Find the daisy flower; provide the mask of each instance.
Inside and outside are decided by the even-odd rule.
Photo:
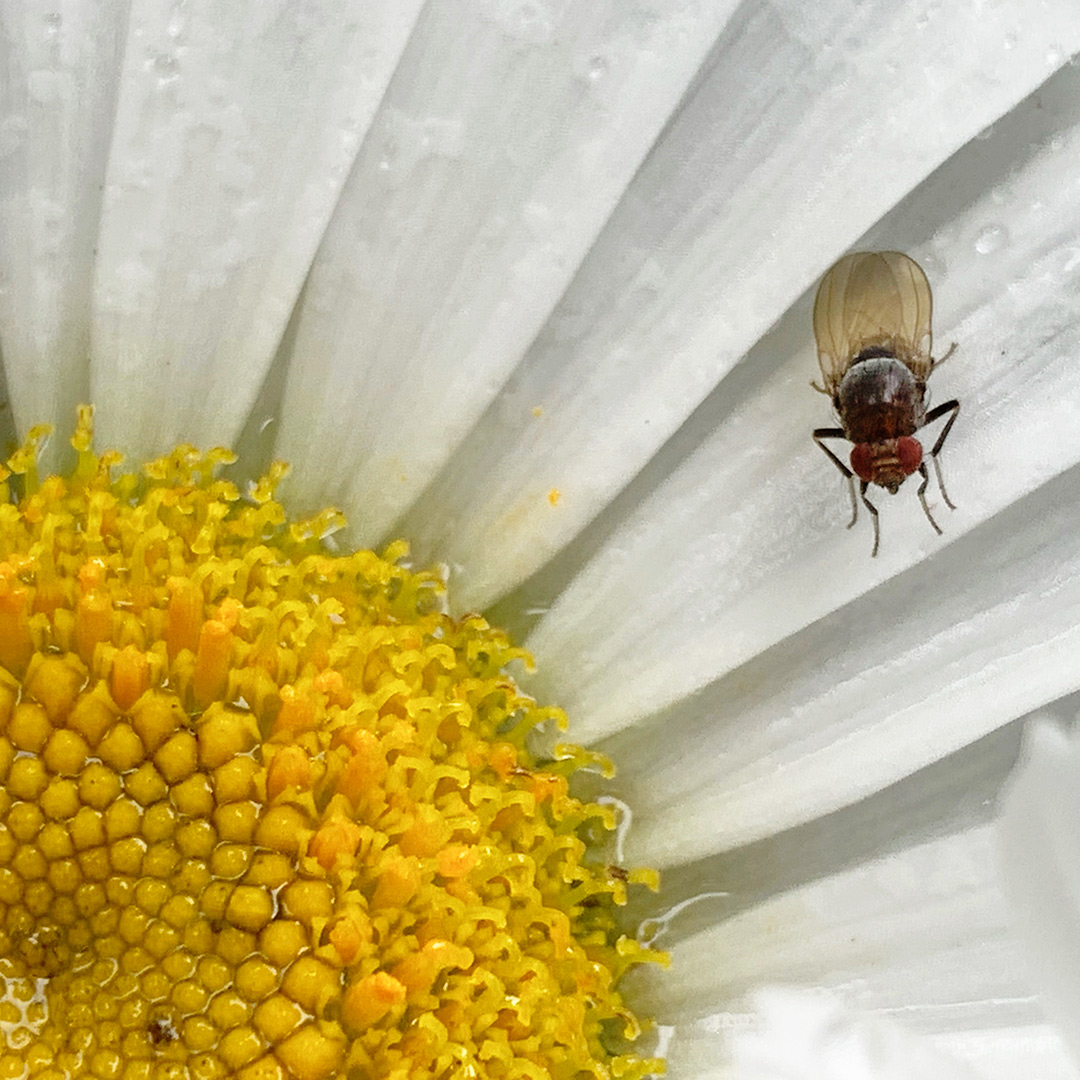
[[[1080,26],[1071,0],[736,4],[732,0],[6,0],[0,4],[0,305],[13,500],[0,508],[7,965],[0,1026],[31,1046],[48,988],[9,969],[43,963],[38,923],[71,899],[70,923],[93,938],[127,943],[86,984],[127,976],[131,994],[102,1015],[75,996],[70,1027],[94,1050],[63,1066],[22,1049],[3,1075],[141,1076],[123,1033],[138,1029],[143,1047],[200,1046],[205,1075],[402,1077],[484,1000],[483,987],[425,1013],[417,1002],[492,970],[428,912],[414,948],[352,976],[396,916],[436,880],[466,910],[486,856],[468,837],[525,827],[445,809],[458,773],[502,779],[555,838],[617,823],[615,863],[552,876],[579,890],[567,904],[582,948],[603,951],[612,972],[653,944],[672,966],[635,965],[619,994],[659,1024],[670,1076],[870,1078],[919,1075],[1077,1080],[1065,1043],[1037,995],[1048,977],[1046,942],[1065,942],[1070,903],[1032,907],[999,873],[997,800],[1030,712],[1070,717],[1080,672],[1075,491],[1080,456]],[[817,374],[810,328],[813,291],[845,250],[900,249],[923,265],[934,289],[937,353],[958,349],[929,386],[962,408],[941,458],[956,511],[933,504],[943,537],[928,527],[910,485],[881,501],[881,550],[873,559],[865,520],[848,533],[845,490],[808,436],[833,420],[808,383]],[[366,862],[369,778],[416,748],[410,707],[376,695],[393,673],[489,724],[475,740],[460,717],[427,733],[446,751],[430,786],[438,811],[420,810],[409,776],[377,875]],[[194,922],[157,887],[134,895],[147,858],[211,859],[195,818],[231,847]],[[404,617],[444,620],[400,639],[357,683],[302,683],[308,665],[349,668],[369,600],[381,625]],[[476,1059],[446,1059],[444,1075],[515,1075],[502,1051],[560,991],[485,1013],[502,1034]],[[541,780],[524,736],[557,703],[588,752],[563,750]],[[624,866],[661,871],[662,891],[630,891],[640,946],[607,917],[625,897]],[[178,934],[227,934],[207,970],[165,967]],[[555,917],[514,930],[506,953],[574,948]],[[335,891],[297,890],[279,860],[257,879],[242,848],[254,841]],[[1013,868],[1040,806],[1039,785],[1018,785],[1021,825],[1003,832]],[[278,921],[260,956],[310,959],[284,993],[250,945]],[[520,654],[490,625],[505,625],[536,659],[526,697],[501,674]],[[38,834],[83,877],[32,876]],[[1050,878],[1069,862],[1068,832],[1034,859]],[[402,568],[403,538],[414,567],[446,566],[450,615],[439,612],[438,576]],[[359,1033],[397,1029],[393,1068]],[[633,1028],[621,997],[606,997],[605,1023]],[[222,805],[275,804],[271,826]],[[588,766],[609,757],[617,778],[595,790]],[[609,976],[576,985],[592,1009]],[[647,1066],[618,1053],[603,1068]]]

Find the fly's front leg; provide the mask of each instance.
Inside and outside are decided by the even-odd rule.
[[[828,438],[835,438],[846,439],[846,435],[842,428],[821,428],[813,431],[812,436],[815,442],[834,463],[846,479],[852,506],[852,517],[846,528],[852,528],[856,522],[857,516],[857,505],[854,488],[853,473],[847,466],[822,440]]]
[[[944,501],[950,509],[957,509],[951,501],[944,486],[938,455],[957,417],[960,406],[959,400],[953,399],[934,408],[926,415],[926,424],[932,423],[948,413],[952,413],[930,452],[930,456],[934,461],[935,472]]]
[[[917,493],[926,516],[938,535],[942,535],[942,530],[938,525],[932,515],[926,500],[925,494],[929,481],[929,476],[925,462],[922,462],[917,469],[922,476],[923,480]]]
[[[866,494],[869,484],[864,480],[860,482],[860,496],[863,503],[871,515],[872,519],[874,534],[874,543],[872,551],[872,558],[878,554],[880,534],[878,510],[866,497]]]
[[[947,361],[957,349],[957,345],[954,341],[944,355],[932,361],[931,372],[935,370]]]

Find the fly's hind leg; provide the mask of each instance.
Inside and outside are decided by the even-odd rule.
[[[855,488],[853,476],[849,474],[847,478],[847,485],[852,507],[852,516],[846,527],[849,531],[856,524],[857,518],[857,502],[855,496]]]
[[[941,469],[937,456],[932,457],[935,469],[935,473],[943,499],[946,504],[950,509],[955,510],[956,506],[951,502],[944,485]]]
[[[846,435],[842,428],[821,428],[813,431],[812,436],[815,442],[835,464],[845,478],[847,483],[852,507],[852,517],[846,528],[851,529],[855,524],[857,519],[857,503],[855,495],[853,473],[835,453],[821,441],[826,438],[834,438],[847,439]]]
[[[942,530],[938,525],[932,515],[926,499],[925,493],[929,482],[929,474],[925,462],[919,465],[918,470],[923,478],[923,480],[917,492],[920,501],[925,514],[930,523],[938,535],[942,535]]]
[[[867,481],[863,480],[860,483],[860,497],[870,514],[872,519],[874,535],[874,542],[872,552],[872,557],[876,557],[878,553],[880,536],[879,517],[877,508],[867,499],[866,494],[869,485]]]
[[[934,408],[927,414],[926,423],[931,423],[948,413],[952,413],[930,452],[934,465],[936,477],[945,503],[951,509],[956,509],[955,505],[950,500],[944,485],[938,455],[957,417],[960,406],[958,400],[953,399]]]

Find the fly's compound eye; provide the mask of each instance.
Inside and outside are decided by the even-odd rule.
[[[901,468],[905,475],[909,475],[917,470],[922,462],[923,452],[922,447],[917,439],[910,437],[902,437],[898,439],[897,452]]]
[[[854,446],[851,452],[850,461],[853,472],[862,480],[867,483],[871,483],[873,476],[873,459],[869,444],[865,443],[859,443]],[[905,441],[915,442],[909,439]]]

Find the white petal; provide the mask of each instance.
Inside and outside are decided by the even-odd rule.
[[[0,338],[11,406],[23,432],[31,423],[50,422],[71,428],[76,404],[89,398],[88,372],[90,292],[103,182],[123,47],[127,4],[98,0],[4,0],[0,5],[0,240]]]
[[[630,9],[620,0],[549,4],[488,0],[473,5],[429,3],[387,94],[373,136],[366,143],[315,264],[302,304],[278,452],[294,465],[291,490],[314,506],[327,498],[345,505],[361,538],[374,542],[428,482],[497,390],[536,334],[680,97],[734,4],[732,0],[648,3]]]
[[[1023,1025],[999,1024],[991,1028],[968,1028],[960,1031],[939,1033],[934,1040],[935,1044],[956,1059],[966,1061],[982,1076],[990,1080],[1078,1080],[1080,1074],[1063,1041],[1060,1033],[1052,1024],[1043,1022]]]
[[[1080,267],[1074,239],[1080,230],[1080,72],[1069,68],[990,136],[967,147],[884,223],[876,240],[908,250],[932,267],[939,304],[938,339],[960,341],[960,349],[930,385],[935,396],[959,396],[963,409],[942,457],[957,511],[952,514],[929,492],[946,535],[935,537],[909,484],[894,499],[880,495],[883,540],[880,558],[870,559],[871,535],[865,511],[857,529],[845,534],[846,492],[836,472],[809,441],[809,431],[829,419],[828,404],[805,385],[814,368],[806,297],[747,359],[735,401],[715,402],[716,431],[603,543],[592,562],[561,596],[530,642],[546,679],[537,688],[570,708],[588,736],[611,731],[690,693],[934,552],[944,558],[947,545],[1080,460],[1080,364]],[[990,259],[977,253],[980,234],[1006,220],[1012,233]],[[986,603],[1017,591],[984,575],[974,580]],[[993,556],[1000,534],[995,530],[973,540],[967,556]],[[903,606],[913,619],[904,636],[912,646],[920,639],[917,592]],[[1021,140],[1024,122],[1048,103],[1051,121]],[[1053,495],[1039,496],[1027,513],[1053,511]],[[1007,528],[1031,531],[1039,522],[1010,519]]]
[[[545,562],[621,490],[711,389],[834,258],[941,162],[1041,83],[1080,41],[1080,26],[1072,3],[1044,6],[1035,20],[1024,3],[940,5],[922,17],[913,6],[786,3],[740,8],[687,101],[657,144],[525,362],[403,528],[421,552],[461,567],[455,587],[461,605],[480,608]],[[758,485],[779,448],[763,447],[784,416],[784,398],[774,399],[721,472],[737,467]],[[793,425],[813,410],[826,423],[829,411],[805,386],[817,369],[812,358],[790,374],[807,407],[790,413]],[[701,519],[693,534],[712,544],[717,526]],[[677,507],[667,524],[682,537],[686,523]],[[628,577],[636,597],[643,582],[630,567]],[[720,508],[735,508],[731,491],[721,493]]]
[[[348,0],[239,0],[225,4],[204,0],[178,5],[168,0],[138,0],[133,4],[104,201],[94,297],[92,387],[102,441],[141,456],[184,439],[204,444],[232,440],[239,431],[274,353],[330,214],[421,5],[421,0],[383,0],[359,5]]]
[[[912,1080],[977,1080],[975,1072],[946,1056],[927,1041],[913,1036],[899,1026],[879,1017],[863,1016],[845,1009],[836,998],[826,994],[775,987],[757,992],[752,998],[754,1028],[732,1034],[732,1076],[738,1080]]]
[[[1047,723],[1029,726],[1025,761],[1017,771],[1001,806],[1000,837],[1005,885],[1015,909],[1017,928],[1031,948],[1030,968],[1033,979],[1047,996],[1047,1008],[1080,1061],[1080,743],[1075,734]]]
[[[770,988],[751,997],[758,1009],[717,1013],[680,1026],[667,1047],[668,1076],[676,1080],[819,1080],[835,1075],[824,1070],[821,1055],[814,1056],[815,1047],[823,1050],[826,1064],[840,1057],[840,1067],[865,1065],[868,1060],[884,1068],[900,1069],[900,1080],[955,1080],[957,1076],[970,1080],[1077,1080],[1080,1075],[1064,1048],[1059,1034],[1047,1023],[999,1024],[991,1028],[971,1027],[919,1036],[885,1016],[860,1014],[844,1009],[837,998],[819,991]],[[835,1080],[849,1080],[842,1071]],[[885,1079],[896,1074],[884,1071]],[[806,1073],[808,1066],[819,1071]]]
[[[900,1023],[907,1030],[933,1040],[948,1034],[955,1048],[964,1030],[1042,1026],[1040,1011],[1024,975],[1022,949],[1009,930],[1007,905],[995,875],[993,827],[982,823],[936,839],[903,846],[857,866],[815,878],[747,909],[747,898],[734,891],[729,902],[736,913],[711,928],[675,942],[670,972],[643,972],[636,986],[661,1023],[675,1022],[674,1046],[679,1044],[681,1024],[691,1037],[703,1027],[686,1025],[687,1018],[747,1014],[756,987],[773,984],[837,994],[847,1008]]]
[[[670,933],[656,942],[672,952],[672,969],[640,976],[660,1023],[741,1005],[757,986],[773,983],[843,992],[849,1004],[863,1010],[905,1014],[913,1030],[957,1027],[985,1021],[999,1008],[1013,1020],[1039,1018],[1033,992],[1025,974],[1022,946],[1011,933],[1007,904],[996,877],[992,826],[982,823],[933,840],[916,842],[795,884],[782,893],[757,903],[736,877],[725,883],[733,890],[727,900],[706,902],[710,909],[696,914],[698,921],[714,925],[668,944]],[[811,849],[790,871],[809,875],[815,865]],[[684,921],[692,924],[692,909],[673,920],[671,933],[678,933]],[[724,907],[735,913],[723,919]],[[758,855],[769,858],[767,847]]]
[[[810,819],[881,789],[1025,713],[1080,687],[1080,549],[1076,542],[1076,505],[1080,504],[1080,470],[1074,469],[979,529],[738,668],[690,699],[630,728],[602,746],[621,765],[620,794],[636,811],[630,842],[634,857],[662,867],[734,847]],[[624,673],[632,695],[637,674]]]

